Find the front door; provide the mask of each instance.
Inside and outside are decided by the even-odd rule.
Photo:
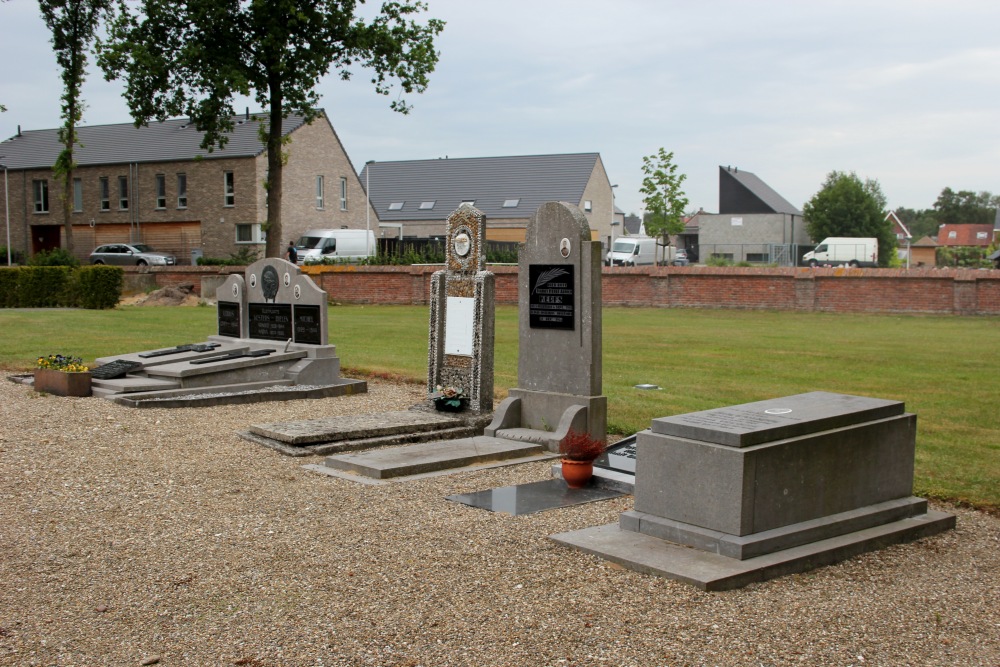
[[[61,247],[60,236],[61,227],[58,225],[36,225],[31,227],[32,239],[32,254],[36,254],[42,251],[49,251]]]

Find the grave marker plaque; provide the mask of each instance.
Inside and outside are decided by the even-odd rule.
[[[322,344],[322,335],[320,305],[295,305],[293,309],[293,342],[318,345]]]
[[[293,337],[291,304],[248,303],[249,317],[249,334],[251,338],[281,341],[285,341]]]
[[[573,264],[561,265],[533,264],[529,266],[529,283],[531,287],[529,295],[529,328],[571,330],[575,330],[575,311],[574,268]]]
[[[241,337],[241,304],[233,302],[223,301],[219,300],[217,306],[218,328],[218,334],[224,336],[237,338]]]

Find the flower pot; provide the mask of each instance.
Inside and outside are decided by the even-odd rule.
[[[461,399],[458,405],[453,405],[442,399],[435,399],[434,402],[435,407],[438,411],[447,412],[452,412],[456,413],[464,410],[467,404],[467,399]]]
[[[567,484],[571,488],[582,488],[586,487],[593,476],[593,461],[579,461],[567,459],[561,459],[561,465],[562,475]]]
[[[83,397],[91,395],[91,372],[67,372],[49,369],[34,369],[34,390],[60,396],[68,396]]]

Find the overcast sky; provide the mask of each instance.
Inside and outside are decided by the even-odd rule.
[[[448,22],[439,41],[441,60],[425,95],[408,98],[415,108],[407,117],[388,110],[389,99],[375,94],[363,70],[348,84],[329,74],[319,87],[323,103],[354,165],[360,170],[365,161],[590,152],[600,152],[612,183],[618,184],[616,204],[627,212],[641,212],[641,159],[662,147],[674,152],[692,210],[718,208],[718,165],[732,165],[754,173],[799,208],[819,189],[830,170],[851,171],[879,181],[891,207],[929,208],[944,187],[1000,193],[1000,4],[996,0],[936,2],[917,1],[619,0],[612,3],[581,0],[428,0],[431,15]],[[33,0],[0,2],[0,100],[9,110],[0,116],[0,137],[11,137],[17,130],[58,127],[61,86],[47,31]],[[120,82],[108,83],[93,69],[83,89],[86,125],[129,122]]]

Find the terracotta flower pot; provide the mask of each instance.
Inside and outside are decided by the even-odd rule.
[[[562,475],[567,484],[571,488],[582,488],[586,486],[593,476],[593,461],[579,461],[567,459],[562,459]]]
[[[49,369],[34,369],[34,390],[60,396],[68,396],[83,397],[91,395],[91,372],[67,372]]]

